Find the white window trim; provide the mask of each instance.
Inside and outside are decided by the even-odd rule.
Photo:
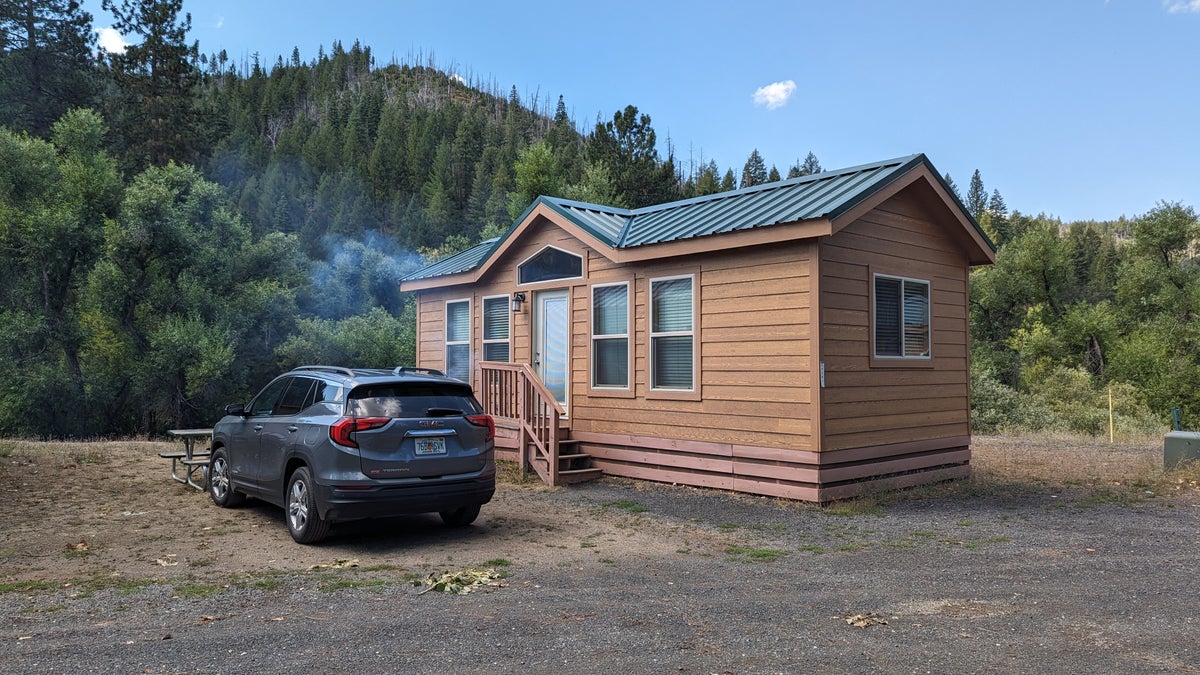
[[[515,280],[518,286],[535,286],[543,284],[549,284],[572,280],[577,280],[585,278],[586,274],[586,260],[584,255],[553,245],[546,245],[517,264],[514,269],[516,279]],[[563,277],[532,282],[521,282],[521,269],[524,265],[540,255],[548,249],[554,249],[571,256],[580,259],[580,272],[579,276]]]
[[[444,349],[443,354],[444,358],[445,374],[450,376],[449,351],[450,346],[457,346],[466,345],[468,354],[468,369],[467,382],[472,381],[473,361],[471,348],[473,329],[473,323],[471,311],[471,297],[448,300],[445,302],[443,323]],[[466,340],[450,341],[449,336],[449,304],[467,303],[468,330]]]
[[[931,361],[933,344],[932,307],[933,302],[932,285],[931,280],[880,273],[873,273],[871,284],[871,353],[873,359],[891,361]],[[878,321],[877,312],[878,304],[876,281],[880,278],[896,280],[901,281],[900,300],[900,325],[899,329],[900,345],[900,355],[879,355],[876,340]],[[916,356],[905,355],[904,308],[904,284],[909,282],[923,284],[926,288],[926,328],[928,345],[927,354]]]
[[[492,295],[482,297],[480,305],[481,311],[482,344],[483,344],[481,355],[486,355],[487,351],[487,345],[494,344],[504,343],[508,345],[508,362],[512,362],[512,323],[512,314],[509,309],[511,300],[509,295],[505,294],[503,295]],[[486,311],[488,300],[501,300],[507,320],[507,336],[503,339],[487,339],[487,318]]]
[[[649,371],[647,375],[647,384],[651,392],[661,392],[668,393],[672,392],[687,393],[695,392],[698,378],[698,357],[697,330],[698,320],[696,314],[697,304],[696,300],[697,294],[696,279],[694,274],[685,274],[669,276],[650,278],[648,286],[646,299],[649,318],[647,326],[648,340],[648,353]],[[688,388],[667,388],[654,386],[654,374],[655,370],[653,342],[656,337],[688,336],[692,338],[692,386]],[[654,310],[653,291],[655,283],[687,278],[691,283],[691,297],[692,331],[663,332],[654,332]]]
[[[589,377],[592,389],[610,391],[630,391],[633,378],[632,374],[633,366],[633,342],[632,338],[633,316],[633,307],[634,303],[632,285],[629,281],[592,285],[590,293],[590,307],[589,318],[591,341],[591,347],[589,369]],[[595,303],[596,289],[620,286],[626,289],[626,332],[622,334],[606,334],[598,336],[595,331]],[[616,339],[625,338],[627,347],[626,382],[625,386],[600,385],[595,383],[595,346],[597,341]]]

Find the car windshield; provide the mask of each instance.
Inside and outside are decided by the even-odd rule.
[[[389,383],[360,386],[351,391],[347,399],[346,414],[352,417],[380,417],[401,418],[475,414],[481,411],[468,386],[445,383]]]

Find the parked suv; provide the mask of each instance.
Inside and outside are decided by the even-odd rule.
[[[301,366],[274,379],[248,403],[226,406],[226,415],[214,427],[207,491],[218,507],[235,507],[249,495],[285,508],[286,523],[294,540],[305,545],[324,539],[332,522],[437,511],[448,526],[471,524],[495,492],[494,420],[483,412],[469,385],[434,370],[399,367],[392,370],[354,369],[330,366]]]

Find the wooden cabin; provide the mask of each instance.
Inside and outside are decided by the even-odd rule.
[[[628,210],[541,196],[504,235],[429,266],[401,282],[417,299],[417,363],[471,382],[499,427],[498,454],[533,467],[551,485],[604,474],[824,502],[869,491],[962,477],[970,473],[968,278],[970,267],[994,262],[994,247],[922,154],[660,205]]]

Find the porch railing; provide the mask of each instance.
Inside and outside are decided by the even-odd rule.
[[[485,412],[497,418],[512,420],[518,428],[517,449],[522,475],[530,465],[547,484],[553,486],[558,483],[559,461],[559,423],[565,412],[529,365],[497,362],[482,362],[479,394]]]

